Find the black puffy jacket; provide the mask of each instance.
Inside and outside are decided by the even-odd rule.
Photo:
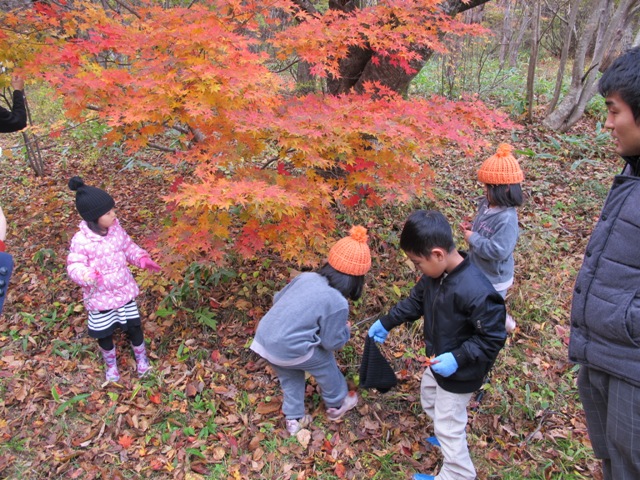
[[[505,320],[506,312],[503,298],[495,290],[489,281],[479,269],[471,263],[465,253],[460,253],[466,258],[453,271],[437,279],[423,275],[410,293],[409,297],[401,301],[391,309],[389,313],[380,319],[383,326],[389,330],[403,323],[415,321],[424,315],[424,335],[427,356],[435,356],[448,352],[453,354],[458,364],[457,372],[448,377],[442,377],[434,372],[434,376],[441,388],[454,393],[471,393],[479,388],[506,340]]]

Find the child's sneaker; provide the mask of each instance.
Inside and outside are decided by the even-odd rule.
[[[326,412],[328,419],[332,421],[336,421],[342,418],[349,410],[353,409],[357,405],[358,401],[358,394],[354,391],[349,391],[342,404],[339,408],[328,408]]]
[[[303,428],[304,428],[311,424],[313,418],[309,414],[305,414],[302,418],[298,419],[286,419],[286,428],[290,435],[294,436]]]
[[[507,333],[511,333],[515,330],[516,326],[516,322],[510,314],[506,314],[505,328],[507,332]]]

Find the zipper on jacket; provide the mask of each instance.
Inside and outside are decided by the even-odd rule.
[[[443,282],[448,274],[445,272],[442,276],[439,283],[438,288],[435,293],[434,296],[431,307],[432,312],[431,331],[431,338],[434,339],[435,337],[434,333],[435,321],[435,304],[438,296],[441,290]],[[435,352],[435,343],[434,346],[434,351],[431,355],[437,355],[437,352]],[[432,343],[433,345],[433,340]]]

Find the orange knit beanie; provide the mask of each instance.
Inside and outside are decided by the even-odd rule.
[[[368,237],[366,228],[359,226],[353,226],[350,231],[350,235],[338,241],[330,250],[328,258],[328,263],[335,269],[340,272],[351,275],[360,276],[366,274],[369,270],[371,266],[371,257],[369,248],[367,244]]]
[[[495,155],[492,156],[485,160],[478,171],[478,180],[483,183],[491,185],[518,184],[524,180],[524,175],[515,157],[511,154],[513,147],[508,144],[500,144]]]

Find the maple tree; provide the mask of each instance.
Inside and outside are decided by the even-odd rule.
[[[483,34],[481,27],[459,23],[446,14],[439,0],[388,0],[351,11],[330,8],[318,15],[287,0],[253,1],[211,0],[187,6],[161,6],[150,0],[144,0],[112,11],[87,1],[64,4],[37,4],[31,9],[3,18],[7,28],[0,42],[25,45],[14,55],[22,70],[50,82],[62,97],[68,116],[74,119],[96,116],[111,127],[103,142],[123,144],[131,153],[147,147],[164,151],[174,163],[191,165],[189,173],[176,179],[166,199],[171,224],[157,239],[168,241],[176,254],[167,253],[167,261],[183,262],[204,258],[220,261],[225,251],[235,251],[247,257],[269,248],[287,259],[313,263],[331,240],[337,209],[402,202],[426,193],[433,175],[427,159],[449,151],[452,155],[470,154],[486,144],[482,134],[511,125],[506,118],[475,99],[406,98],[380,82],[365,81],[357,88],[334,95],[319,93],[297,94],[295,80],[277,71],[282,62],[303,61],[315,77],[332,81],[343,77],[344,62],[355,49],[368,49],[371,63],[390,65],[413,76],[421,57],[414,45],[421,45],[432,51],[446,51],[444,35]]]

